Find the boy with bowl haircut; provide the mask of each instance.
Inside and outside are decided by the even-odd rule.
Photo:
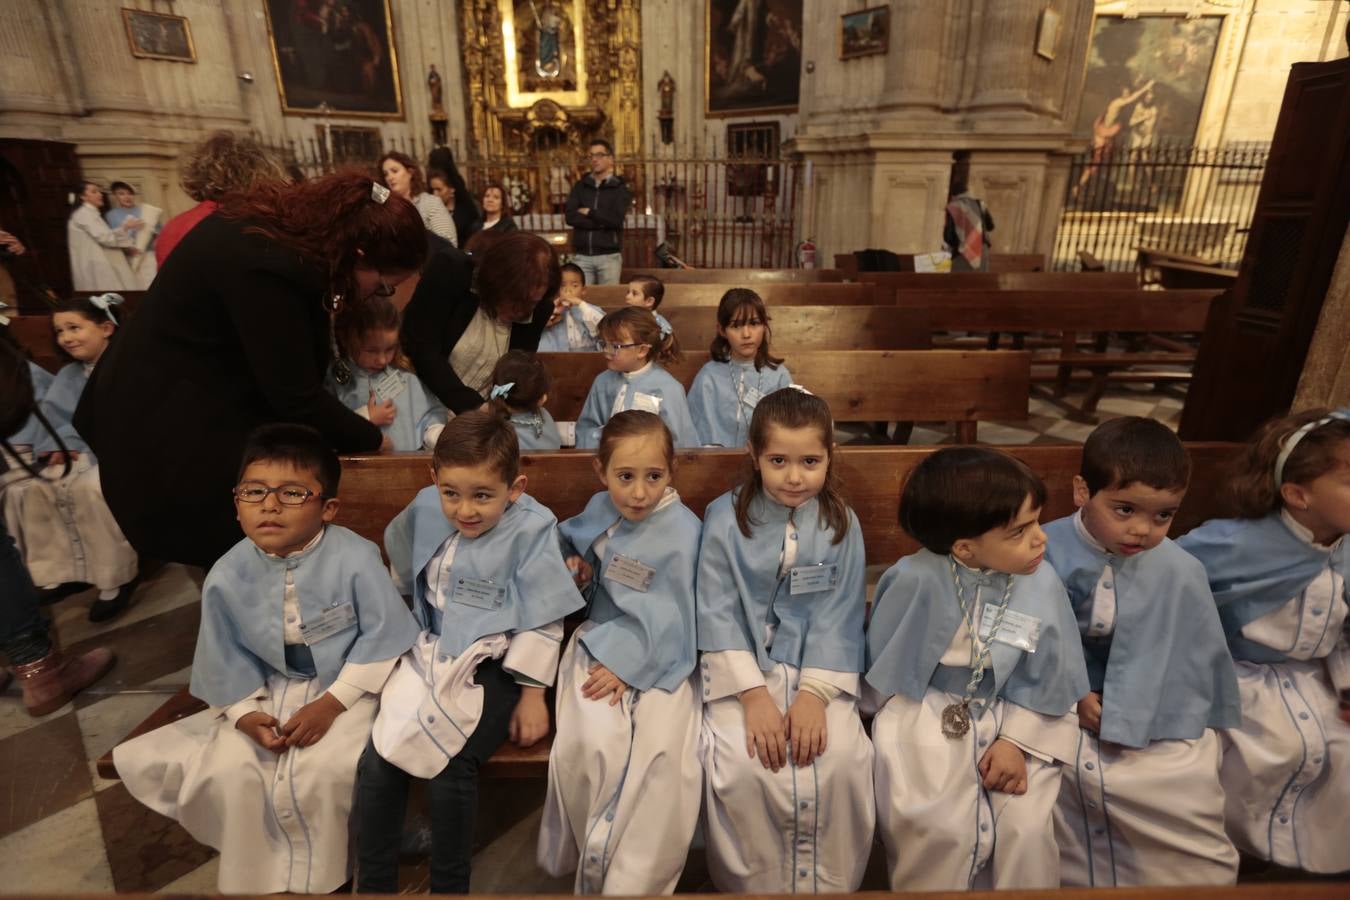
[[[1218,777],[1222,748],[1214,729],[1241,725],[1241,712],[1234,668],[1203,565],[1166,537],[1186,491],[1191,469],[1186,449],[1171,430],[1150,418],[1120,417],[1099,425],[1085,442],[1080,474],[1074,477],[1075,514],[1047,525],[1048,560],[1064,581],[1077,618],[1091,689],[1077,705],[1081,729],[1073,765],[1065,767],[1055,819],[1063,885],[1081,887],[1235,883],[1239,856],[1224,831],[1224,794]]]

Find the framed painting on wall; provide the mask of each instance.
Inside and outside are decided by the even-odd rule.
[[[802,0],[706,0],[705,19],[705,111],[708,116],[731,116],[795,111],[799,102],[802,34]]]
[[[339,115],[402,118],[403,112],[397,58],[389,0],[346,0],[342,4],[313,0],[264,0],[274,65],[284,113],[310,115],[326,112]]]
[[[887,52],[889,39],[889,20],[890,8],[882,6],[841,14],[839,59],[845,59],[876,54],[883,54]]]
[[[122,8],[122,15],[132,53],[134,57],[196,63],[195,49],[188,21],[185,17]]]

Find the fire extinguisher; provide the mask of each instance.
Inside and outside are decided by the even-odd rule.
[[[809,237],[798,244],[797,253],[800,267],[804,269],[814,269],[816,266],[816,258],[817,248],[812,238]]]

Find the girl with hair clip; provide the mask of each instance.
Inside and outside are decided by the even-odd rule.
[[[859,521],[843,499],[833,459],[835,448],[830,410],[822,400],[794,387],[767,395],[755,409],[749,431],[750,478],[713,502],[705,513],[696,592],[703,713],[702,755],[706,778],[708,867],[719,891],[753,893],[847,892],[859,888],[871,847],[875,815],[872,774],[873,751],[857,711],[863,656],[865,556]]]
[[[447,410],[411,370],[400,349],[400,312],[389,298],[373,297],[365,303],[346,308],[337,318],[336,329],[341,355],[330,369],[325,385],[345,406],[380,427],[395,451],[431,450],[447,420]]]
[[[1243,726],[1223,731],[1225,749],[1220,777],[1227,797],[1225,816],[1228,833],[1240,850],[1281,866],[1321,873],[1350,871],[1350,849],[1343,831],[1350,799],[1350,644],[1347,640],[1347,574],[1350,570],[1350,547],[1344,537],[1350,530],[1350,409],[1318,409],[1290,415],[1267,423],[1239,458],[1231,483],[1238,518],[1209,521],[1177,542],[1204,564],[1237,671]]]
[[[551,415],[545,408],[551,383],[548,373],[536,355],[520,350],[507,351],[493,370],[490,403],[509,419],[516,432],[522,451],[558,450],[562,447],[558,428]]]
[[[138,557],[114,519],[103,496],[101,473],[98,461],[71,421],[92,372],[102,357],[119,324],[111,308],[124,302],[119,294],[108,294],[68,300],[58,305],[52,318],[58,352],[68,361],[46,390],[38,407],[55,431],[35,430],[31,455],[47,465],[40,478],[13,482],[5,492],[6,519],[35,584],[42,590],[45,602],[53,602],[93,585],[99,592],[88,613],[90,622],[107,622],[130,604],[138,574]]]
[[[677,361],[681,358],[678,344],[668,328],[662,329],[649,311],[633,307],[626,307],[606,315],[599,323],[600,347],[607,360],[608,370],[597,376],[588,394],[576,426],[576,445],[579,450],[598,448],[602,426],[613,414],[630,409],[639,409],[658,414],[670,429],[677,448],[698,447],[698,436],[690,415],[684,390],[681,384],[662,367],[661,363]]]
[[[660,418],[648,411],[632,410],[616,414],[604,427],[593,467],[605,490],[593,496],[582,514],[560,524],[564,554],[589,600],[588,619],[574,633],[562,657],[557,695],[557,733],[551,750],[548,787],[538,848],[539,865],[556,876],[576,870],[576,894],[650,895],[672,893],[681,874],[697,822],[701,799],[702,771],[698,756],[700,705],[689,677],[695,665],[694,590],[701,524],[670,484],[676,460],[672,437]]]
[[[691,415],[703,444],[739,448],[745,444],[750,419],[757,404],[765,395],[792,384],[791,376],[782,359],[772,355],[770,348],[770,319],[762,299],[752,289],[734,288],[723,294],[717,310],[717,335],[710,347],[711,360],[700,370],[691,387],[688,397]]]

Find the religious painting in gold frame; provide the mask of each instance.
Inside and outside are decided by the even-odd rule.
[[[273,60],[283,113],[305,115],[324,114],[380,118],[403,118],[403,109],[396,48],[389,0],[347,0],[336,4],[307,2],[303,0],[264,0]]]
[[[712,117],[796,112],[800,94],[803,0],[705,0],[705,115]]]
[[[581,106],[587,104],[585,25],[585,7],[581,0],[497,0],[501,20],[508,107],[525,108],[544,98],[563,106]]]
[[[150,12],[134,9],[122,8],[121,12],[133,57],[196,63],[195,47],[187,18],[180,16]]]

